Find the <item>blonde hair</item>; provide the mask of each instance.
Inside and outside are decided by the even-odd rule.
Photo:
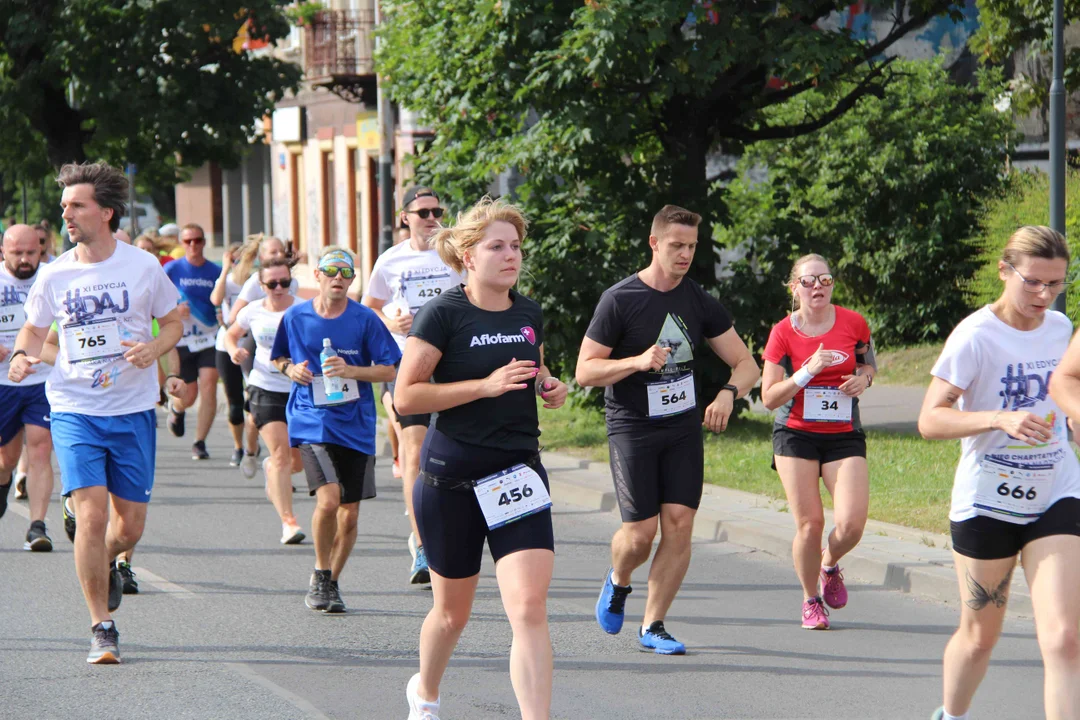
[[[495,222],[506,222],[514,226],[520,241],[524,241],[527,231],[528,221],[517,207],[500,199],[492,200],[489,196],[485,196],[465,213],[459,215],[456,225],[451,228],[442,228],[431,239],[432,246],[437,250],[440,257],[447,265],[460,274],[465,270],[463,260],[464,253],[482,241],[488,228]]]
[[[1020,261],[1021,257],[1026,257],[1046,259],[1065,259],[1067,263],[1070,258],[1069,250],[1065,239],[1062,234],[1046,226],[1022,226],[1013,233],[1006,244],[1002,254],[1002,261],[1013,266]]]
[[[153,249],[151,252],[156,256],[161,254],[161,246],[162,244],[160,236],[158,236],[155,230],[146,230],[138,235],[132,242],[132,245],[137,247],[141,241],[148,241],[151,245]]]
[[[797,293],[793,287],[800,277],[799,270],[802,266],[809,262],[817,261],[822,263],[828,268],[828,272],[832,272],[831,264],[820,254],[813,253],[809,253],[797,259],[792,266],[787,283],[787,287],[791,290],[792,296],[792,313],[796,312],[800,307]]]
[[[330,245],[321,249],[318,260],[320,261],[327,255],[334,252],[338,252],[346,254],[352,259],[354,266],[356,262],[356,255],[350,249],[337,245]]]
[[[234,263],[233,276],[235,282],[242,285],[248,280],[254,271],[256,261],[259,257],[263,247],[271,241],[275,241],[281,244],[283,251],[287,252],[288,247],[284,240],[278,237],[261,233],[247,236],[246,242],[241,247]]]

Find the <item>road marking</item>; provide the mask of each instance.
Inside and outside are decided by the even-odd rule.
[[[141,567],[132,567],[132,570],[135,574],[138,582],[144,582],[162,592],[167,593],[178,599],[182,599],[187,600],[196,598],[196,594],[153,573]]]
[[[292,705],[304,713],[312,720],[333,720],[323,713],[309,701],[278,685],[257,672],[246,663],[223,663],[250,681],[263,687]]]

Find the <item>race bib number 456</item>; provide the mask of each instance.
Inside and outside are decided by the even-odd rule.
[[[530,466],[519,464],[478,481],[474,490],[488,526],[492,530],[550,507],[552,503],[547,489],[540,477]]]

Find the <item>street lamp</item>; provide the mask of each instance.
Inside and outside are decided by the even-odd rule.
[[[1064,49],[1063,37],[1064,17],[1063,0],[1054,0],[1053,29],[1053,66],[1050,94],[1050,227],[1065,235],[1065,158],[1066,150],[1065,127],[1065,90],[1063,77],[1064,67]],[[1054,301],[1054,309],[1063,313],[1066,309],[1066,293],[1062,292]]]

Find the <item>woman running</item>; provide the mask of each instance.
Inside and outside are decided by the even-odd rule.
[[[849,598],[838,562],[859,543],[867,520],[869,492],[865,437],[860,425],[857,399],[872,383],[875,366],[868,324],[860,314],[831,303],[834,279],[827,261],[818,254],[809,254],[796,260],[788,282],[793,300],[792,313],[773,327],[763,355],[762,402],[769,410],[777,410],[773,431],[774,466],[780,476],[796,526],[793,551],[795,569],[803,590],[802,628],[822,630],[829,629],[828,607],[844,608]],[[833,526],[823,550],[821,545],[825,522],[818,481],[820,477],[833,500]]]
[[[406,685],[411,720],[438,720],[440,683],[460,635],[469,618],[480,571],[485,537],[496,566],[496,575],[505,610],[514,632],[510,655],[511,680],[524,720],[548,719],[551,705],[553,662],[546,603],[554,562],[554,543],[546,474],[539,457],[536,392],[546,401],[545,408],[559,408],[565,401],[568,388],[548,371],[543,362],[543,316],[539,305],[514,291],[521,267],[526,221],[516,207],[485,198],[459,219],[455,228],[441,230],[432,240],[443,261],[458,273],[468,270],[467,283],[446,291],[420,309],[413,322],[398,375],[394,403],[402,414],[439,413],[422,446],[420,481],[414,487],[414,511],[429,564],[435,605],[421,627],[420,670]]]
[[[1080,346],[1068,343],[1073,328],[1067,316],[1049,309],[1056,295],[1065,289],[1070,255],[1063,236],[1048,227],[1025,226],[1011,236],[997,265],[1004,288],[998,300],[965,318],[951,334],[931,372],[933,376],[920,413],[918,430],[928,439],[962,439],[960,461],[955,473],[950,514],[952,545],[962,603],[959,627],[944,652],[944,705],[933,714],[935,720],[966,720],[973,696],[987,670],[993,648],[1000,636],[1013,573],[1019,554],[1031,595],[1039,644],[1045,668],[1045,716],[1051,720],[1080,719],[1080,475],[1080,465],[1068,441],[1065,415],[1080,419]]]
[[[283,240],[275,236],[259,234],[251,237],[245,245],[237,262],[239,268],[251,268],[265,264],[275,260],[286,260],[290,267],[295,264],[295,258],[291,256],[290,249]],[[266,293],[259,280],[257,273],[253,273],[243,284],[227,318],[227,324],[231,325],[240,311],[248,304],[266,297]],[[298,283],[294,277],[288,290],[289,294],[295,296],[298,289]]]
[[[293,513],[291,475],[302,470],[301,458],[298,450],[290,448],[286,419],[286,411],[291,381],[279,372],[271,362],[270,353],[282,316],[295,300],[288,289],[292,280],[287,262],[282,258],[262,265],[257,275],[267,294],[264,299],[251,303],[243,309],[225,335],[225,345],[233,363],[238,365],[247,358],[248,350],[239,346],[240,339],[250,331],[256,343],[253,368],[248,379],[251,414],[263,440],[267,445],[270,454],[263,462],[267,494],[279,514],[282,524],[281,544],[298,544],[305,537]]]

